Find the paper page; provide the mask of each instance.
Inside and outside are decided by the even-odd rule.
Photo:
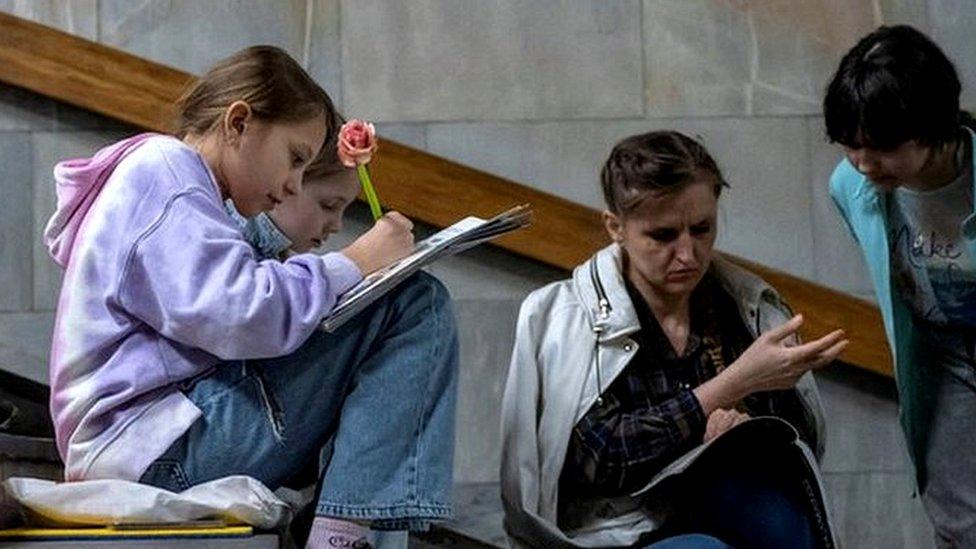
[[[467,217],[436,233],[417,244],[412,254],[382,269],[368,275],[358,284],[344,294],[328,316],[322,323],[322,327],[330,331],[338,327],[408,276],[444,255],[452,255],[498,236],[526,225],[531,214],[527,205],[521,205],[510,209],[488,220],[472,216]]]

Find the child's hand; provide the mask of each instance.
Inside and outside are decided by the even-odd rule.
[[[385,266],[410,254],[414,248],[414,237],[412,233],[413,223],[399,212],[391,211],[381,217],[372,228],[346,248],[341,251],[356,264],[364,275],[371,273]]]

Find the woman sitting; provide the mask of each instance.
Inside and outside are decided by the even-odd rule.
[[[810,371],[833,361],[848,343],[840,329],[808,344],[798,344],[796,333],[802,322],[766,282],[714,255],[718,201],[725,183],[718,166],[700,143],[675,131],[660,131],[626,138],[613,149],[600,175],[607,208],[602,218],[613,243],[576,268],[572,278],[536,290],[523,302],[503,404],[502,490],[507,531],[515,546],[643,546],[675,535],[696,547],[832,547],[833,543],[813,452],[823,455],[822,409]],[[702,452],[702,446],[737,425],[757,416],[774,416],[790,437],[754,436],[736,444],[715,444]]]

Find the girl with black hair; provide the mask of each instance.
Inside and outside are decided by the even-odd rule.
[[[847,158],[839,163],[830,180],[830,193],[866,258],[893,355],[901,407],[900,414],[923,503],[936,531],[940,547],[976,547],[976,374],[976,220],[973,173],[973,118],[959,107],[961,84],[952,63],[934,42],[913,27],[882,27],[865,37],[845,55],[826,92],[824,111],[828,139],[842,146]]]

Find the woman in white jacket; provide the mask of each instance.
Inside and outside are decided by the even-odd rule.
[[[667,537],[698,533],[737,547],[830,547],[834,545],[815,458],[823,452],[822,411],[810,371],[833,361],[848,343],[840,330],[803,345],[795,337],[803,318],[792,315],[774,290],[761,279],[713,255],[718,200],[725,183],[718,166],[700,143],[677,132],[665,131],[632,136],[615,146],[600,175],[608,210],[602,216],[613,243],[576,268],[572,278],[536,290],[523,302],[503,404],[502,494],[506,513],[505,526],[513,545],[535,547],[593,547],[645,545]],[[713,547],[699,538],[684,546]]]

